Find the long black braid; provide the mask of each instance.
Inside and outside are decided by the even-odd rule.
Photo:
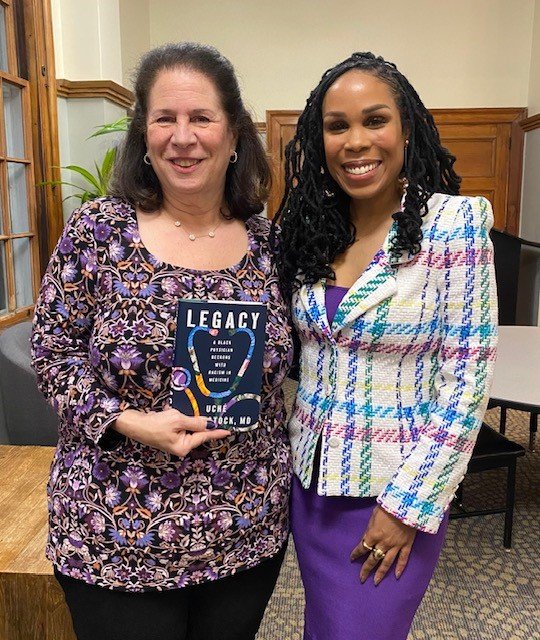
[[[349,198],[332,178],[326,165],[323,141],[322,118],[322,105],[326,92],[339,76],[352,69],[356,69],[367,72],[386,82],[394,94],[401,118],[402,128],[408,135],[407,158],[401,173],[408,183],[402,211],[392,215],[397,222],[397,231],[390,251],[397,256],[404,250],[416,255],[420,249],[422,216],[427,214],[427,202],[433,193],[458,194],[461,180],[453,168],[455,158],[442,144],[433,118],[408,80],[397,69],[395,65],[369,52],[354,53],[347,59],[324,73],[318,86],[313,90],[299,119],[295,136],[287,146],[285,154],[285,194],[273,222],[273,236],[275,240],[276,224],[280,225],[280,241],[276,243],[280,281],[287,298],[301,285],[300,275],[306,283],[314,283],[323,278],[334,279],[335,275],[330,264],[353,243],[356,231],[349,214]]]

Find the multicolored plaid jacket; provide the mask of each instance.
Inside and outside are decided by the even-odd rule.
[[[423,220],[423,239],[420,253],[393,258],[388,249],[396,227],[391,229],[383,247],[343,299],[329,327],[325,306],[325,281],[303,286],[293,299],[294,320],[301,340],[300,382],[289,427],[296,472],[305,487],[310,484],[317,441],[322,440],[317,493],[325,495],[376,496],[380,505],[405,523],[423,531],[435,533],[465,472],[486,407],[496,354],[497,330],[497,302],[492,245],[488,234],[494,219],[487,199],[435,194],[428,203],[429,211]]]

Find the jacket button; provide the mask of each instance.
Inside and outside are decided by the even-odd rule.
[[[328,445],[332,448],[336,448],[339,447],[340,443],[340,439],[336,436],[331,436],[328,441]]]

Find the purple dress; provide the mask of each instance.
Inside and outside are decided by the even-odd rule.
[[[269,221],[256,215],[245,222],[250,246],[240,263],[224,270],[199,271],[162,263],[141,242],[134,209],[120,199],[104,198],[83,205],[68,222],[45,274],[36,308],[33,338],[33,360],[40,388],[60,415],[59,438],[48,487],[49,525],[47,556],[61,573],[97,586],[133,591],[171,589],[214,580],[254,566],[279,552],[287,536],[291,459],[284,421],[284,400],[281,384],[289,369],[293,351],[288,309],[280,294],[268,239]],[[259,301],[268,304],[260,422],[258,429],[200,446],[182,459],[123,437],[108,428],[124,408],[159,411],[168,405],[177,302],[181,298]]]
[[[294,475],[291,500],[291,513],[292,531],[306,597],[304,640],[406,640],[415,613],[429,584],[443,544],[448,522],[447,514],[437,534],[417,533],[407,567],[399,580],[395,578],[393,566],[378,586],[373,585],[374,571],[363,585],[359,579],[362,561],[351,563],[349,559],[350,554],[360,541],[376,503],[376,497],[362,498],[343,496],[318,496],[317,490],[318,460],[315,464],[310,489],[304,489],[298,478]],[[333,320],[338,306],[347,292],[346,288],[326,285],[326,308],[329,324]]]

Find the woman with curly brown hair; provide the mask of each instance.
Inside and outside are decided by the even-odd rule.
[[[253,640],[281,567],[287,539],[290,458],[281,385],[292,359],[289,311],[281,295],[269,241],[269,223],[261,214],[270,176],[263,146],[242,100],[232,64],[212,47],[182,42],[153,49],[143,57],[136,80],[134,116],[116,165],[111,195],[85,204],[70,217],[44,278],[34,320],[33,357],[40,387],[60,415],[60,434],[48,487],[50,522],[47,555],[64,590],[78,640],[213,640]],[[228,432],[203,417],[187,416],[169,406],[178,301],[185,298],[214,301],[251,301],[266,304],[267,316],[263,375],[259,427],[249,432]]]

